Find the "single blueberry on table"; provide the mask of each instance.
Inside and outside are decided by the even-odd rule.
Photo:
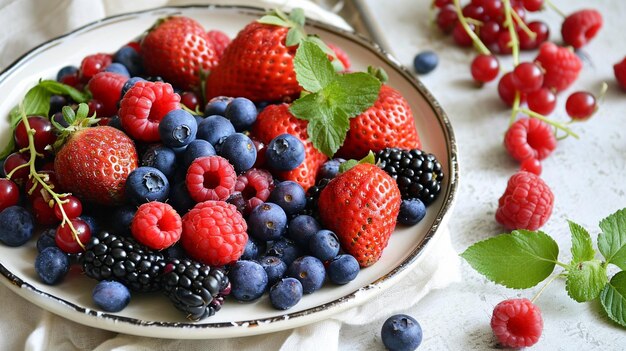
[[[59,283],[65,276],[69,270],[70,262],[67,254],[62,251],[57,247],[47,247],[38,254],[35,261],[35,270],[41,281],[46,284],[51,285]]]
[[[271,285],[275,284],[277,281],[283,277],[287,269],[287,264],[279,258],[275,256],[266,256],[259,259],[259,264],[263,267],[267,274],[268,278],[268,284]]]
[[[99,282],[95,287],[92,293],[92,297],[95,304],[101,309],[107,312],[118,312],[124,309],[129,304],[131,296],[128,288],[124,285],[116,281],[108,281],[104,280]]]
[[[438,64],[439,60],[438,56],[435,52],[431,51],[424,51],[417,54],[414,59],[414,65],[415,71],[419,74],[426,74],[434,70]]]
[[[0,242],[8,246],[16,247],[25,244],[33,235],[35,225],[33,215],[26,209],[20,206],[10,206],[0,212]]]
[[[114,73],[121,75],[125,77],[130,77],[130,74],[128,70],[123,64],[119,63],[113,62],[104,69],[105,72],[109,72]]]
[[[266,160],[268,165],[275,170],[284,171],[292,170],[299,166],[305,159],[305,150],[302,141],[298,138],[289,134],[281,134],[271,140],[266,149]]]
[[[78,73],[78,67],[71,65],[63,67],[58,71],[56,79],[57,81],[61,81],[63,77],[70,75],[74,75]]]
[[[310,238],[309,245],[309,250],[313,256],[321,260],[322,261],[326,261],[336,257],[339,252],[340,248],[339,240],[334,232],[324,229],[319,231]]]
[[[420,199],[415,198],[413,199],[408,199],[402,200],[399,211],[397,219],[399,224],[410,226],[414,225],[420,222],[424,217],[426,213],[426,208],[424,204]]]
[[[403,314],[400,314],[389,317],[384,323],[381,329],[381,335],[383,343],[388,350],[395,351],[412,351],[418,348],[422,340],[422,330],[420,325],[413,317]]]
[[[351,281],[355,279],[358,274],[360,270],[360,267],[357,260],[351,255],[347,254],[342,254],[335,257],[329,264],[327,270],[330,280],[334,283],[340,285],[346,284]]]
[[[140,204],[153,201],[162,201],[166,200],[169,194],[169,182],[166,176],[158,169],[151,167],[139,167],[132,171],[127,178],[125,188],[128,199],[135,204]]]
[[[265,241],[276,240],[282,237],[286,229],[287,221],[287,217],[283,209],[279,206],[273,203],[266,202],[254,208],[249,215],[248,222],[249,234],[256,239]]]
[[[217,115],[210,115],[202,120],[198,125],[198,130],[196,138],[205,140],[209,142],[215,146],[220,140],[229,136],[236,133],[235,129],[231,122],[224,117]]]
[[[140,54],[133,48],[129,46],[122,46],[118,51],[114,53],[113,58],[113,62],[122,64],[127,70],[131,76],[136,76],[141,74],[143,70],[142,61]]]
[[[227,105],[234,99],[231,97],[222,96],[218,96],[211,99],[205,106],[204,115],[208,117],[209,116],[214,115],[225,116],[226,112]]]
[[[303,295],[303,287],[299,280],[292,278],[283,278],[277,282],[270,288],[269,295],[271,304],[276,308],[280,310],[286,310],[296,305],[301,299]]]
[[[255,145],[249,137],[240,133],[235,133],[226,138],[219,149],[219,155],[228,160],[233,166],[237,173],[242,173],[253,167],[256,160],[257,154]]]
[[[293,181],[285,181],[278,184],[272,191],[268,200],[270,202],[275,203],[281,207],[285,212],[289,216],[296,214],[303,210],[306,206],[306,194],[301,185]]]
[[[225,111],[224,116],[231,121],[237,132],[241,132],[250,128],[256,120],[258,113],[255,103],[246,98],[240,97],[234,99],[228,103]]]
[[[155,144],[147,149],[142,156],[141,163],[142,166],[153,167],[159,170],[169,179],[171,179],[175,172],[176,168],[176,155],[174,151],[170,148],[163,145]]]
[[[196,139],[189,144],[184,151],[183,156],[183,169],[186,174],[186,171],[196,158],[208,156],[215,156],[216,154],[215,148],[206,140]]]
[[[233,265],[231,267],[229,274],[229,279],[231,283],[231,295],[237,300],[246,302],[248,301],[252,301],[262,296],[266,289],[268,284],[268,280],[267,273],[259,263],[252,261],[239,260]]]
[[[288,266],[299,257],[301,257],[303,254],[302,250],[291,240],[286,238],[280,238],[280,239],[272,241],[269,245],[267,252],[267,256],[274,256],[280,258]]]
[[[186,111],[181,109],[176,109],[167,113],[159,123],[158,129],[161,140],[165,146],[176,148],[185,146],[194,140],[195,140],[198,127],[196,120],[193,115]]]
[[[298,245],[302,248],[308,248],[310,238],[322,228],[317,220],[311,216],[307,215],[300,215],[290,220],[288,228],[287,236],[291,239]]]
[[[325,280],[326,272],[323,263],[318,259],[312,256],[302,256],[294,261],[289,267],[287,272],[287,276],[294,278],[300,281],[302,285],[304,294],[308,294],[313,293],[321,288]]]

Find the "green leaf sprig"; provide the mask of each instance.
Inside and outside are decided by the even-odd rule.
[[[569,227],[572,238],[571,259],[568,264],[558,261],[559,248],[556,242],[548,235],[540,231],[517,230],[475,243],[467,249],[461,255],[473,268],[495,283],[511,288],[523,289],[535,286],[553,274],[556,266],[561,266],[563,270],[554,275],[547,285],[556,277],[564,277],[567,294],[576,302],[587,302],[599,298],[602,306],[611,320],[626,328],[626,209],[622,209],[602,220],[599,225],[602,232],[598,235],[597,246],[605,261],[597,259],[590,234],[585,228],[569,220]],[[607,270],[609,264],[616,266],[623,270],[609,278]],[[535,300],[545,287],[532,299]]]

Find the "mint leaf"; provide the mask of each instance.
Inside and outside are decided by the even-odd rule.
[[[285,44],[288,47],[294,46],[299,44],[306,38],[306,34],[301,28],[295,27],[289,30],[286,37]]]
[[[315,44],[307,40],[301,42],[296,52],[294,59],[294,68],[298,82],[304,89],[310,92],[317,92],[331,83],[336,78],[336,74],[329,60],[320,48]]]
[[[45,87],[38,85],[29,90],[25,96],[22,104],[24,111],[26,115],[33,115],[48,116],[50,104],[50,97],[53,95]]]
[[[40,82],[39,82],[38,86],[42,87],[52,94],[70,96],[76,103],[87,102],[91,99],[90,94],[80,91],[68,85],[52,80],[45,80]]]
[[[304,10],[301,8],[295,8],[290,12],[289,16],[289,20],[300,26],[304,26],[305,22],[305,17]]]
[[[606,267],[598,260],[591,260],[572,265],[568,271],[566,281],[566,290],[571,298],[578,302],[584,302],[593,300],[598,296],[607,283],[608,282]]]
[[[613,276],[611,280],[600,294],[600,301],[609,318],[624,327],[626,327],[626,271],[621,271]]]
[[[602,220],[599,225],[603,232],[598,237],[598,248],[608,263],[614,264],[624,270],[626,270],[626,209],[622,209]]]
[[[368,154],[365,157],[358,161],[353,159],[348,160],[344,162],[339,165],[339,173],[344,173],[355,166],[359,164],[363,164],[367,163],[371,164],[375,164],[376,162],[374,153],[370,150]]]
[[[357,116],[374,104],[378,98],[379,93],[381,86],[381,82],[369,74],[361,72],[339,75],[329,88],[333,90],[333,98],[342,108],[350,118]]]
[[[494,282],[510,288],[520,289],[529,288],[536,285],[548,277],[554,270],[559,251],[557,243],[549,236],[541,231],[533,232],[525,230],[518,230],[508,234],[502,234],[492,238],[481,241],[469,247],[461,256],[476,270]]]
[[[325,53],[332,58],[331,65],[332,63],[333,69],[337,72],[341,72],[345,70],[343,63],[339,60],[334,50],[333,50],[316,35],[309,35],[306,40],[315,44]]]
[[[572,237],[572,246],[571,250],[573,258],[572,257],[572,262],[577,263],[594,259],[595,255],[595,251],[593,248],[591,238],[587,230],[583,227],[571,221],[568,221],[570,230]]]

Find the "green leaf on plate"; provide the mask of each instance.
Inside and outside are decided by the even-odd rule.
[[[624,270],[626,270],[626,209],[622,209],[602,220],[599,225],[602,231],[598,236],[598,246],[599,250],[605,258],[608,263],[612,263]]]
[[[572,260],[573,263],[577,263],[594,259],[595,255],[595,250],[593,249],[591,237],[588,232],[585,228],[571,221],[568,221],[570,230],[572,237],[572,245],[571,252],[573,257]]]
[[[626,327],[626,271],[622,271],[613,276],[613,277],[600,294],[600,301],[609,318],[623,327]]]
[[[566,281],[566,290],[571,298],[578,302],[584,302],[593,300],[598,296],[607,283],[608,281],[606,268],[600,260],[591,260],[578,263],[571,266],[568,270]]]

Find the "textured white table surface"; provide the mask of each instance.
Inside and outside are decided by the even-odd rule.
[[[503,135],[508,125],[509,111],[499,100],[495,81],[479,89],[472,86],[469,65],[474,54],[471,50],[455,46],[451,37],[442,35],[438,29],[430,25],[429,0],[397,0],[392,3],[369,0],[368,4],[381,26],[395,55],[404,65],[411,66],[414,55],[421,50],[433,50],[439,54],[440,62],[436,70],[420,78],[440,102],[451,119],[457,138],[460,157],[460,185],[455,212],[450,223],[453,245],[459,253],[475,242],[499,234],[502,230],[494,219],[498,199],[503,192],[508,179],[518,168],[518,164],[509,157],[502,145]],[[551,187],[555,195],[555,207],[550,220],[542,229],[558,240],[561,261],[570,260],[570,236],[566,220],[571,219],[586,227],[594,239],[599,232],[598,221],[626,205],[624,174],[626,167],[626,92],[620,91],[614,79],[612,65],[626,56],[626,41],[623,36],[626,31],[626,1],[600,0],[591,2],[582,0],[554,0],[565,13],[592,6],[600,11],[604,18],[604,26],[597,37],[583,49],[589,58],[579,78],[571,88],[559,95],[558,110],[551,116],[565,116],[564,103],[569,93],[578,90],[598,91],[603,80],[609,83],[609,91],[597,114],[587,122],[571,126],[580,136],[579,140],[571,138],[561,141],[553,154],[544,161],[542,177]],[[424,339],[420,349],[445,350],[482,350],[496,348],[496,342],[488,325],[494,305],[507,298],[523,297],[532,298],[538,289],[514,290],[495,285],[474,271],[463,261],[463,281],[444,290],[430,293],[412,313],[423,323]],[[543,313],[544,333],[534,348],[540,350],[626,350],[626,331],[607,320],[598,301],[582,304],[577,303],[568,297],[561,279],[547,288],[537,302]],[[559,42],[561,17],[550,10],[528,16],[546,21],[550,27],[552,40]],[[510,58],[501,58],[501,67],[513,67]],[[534,58],[534,52],[524,58]]]

